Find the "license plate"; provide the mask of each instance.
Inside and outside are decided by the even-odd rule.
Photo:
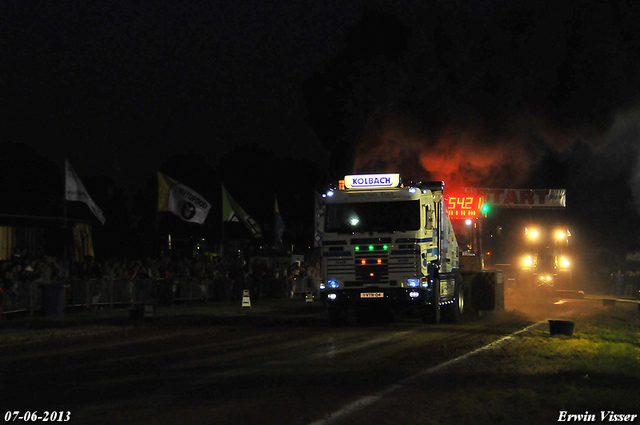
[[[384,297],[384,293],[382,292],[367,292],[365,293],[361,293],[361,298],[382,298]]]

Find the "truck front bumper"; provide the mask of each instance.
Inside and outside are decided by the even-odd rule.
[[[395,305],[399,306],[422,305],[429,304],[432,299],[432,294],[431,289],[425,288],[386,288],[362,288],[322,290],[320,296],[322,303],[328,306],[363,306],[361,307],[383,304]]]

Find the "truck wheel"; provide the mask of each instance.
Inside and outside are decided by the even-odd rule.
[[[357,323],[358,323],[362,325],[366,325],[370,323],[371,321],[372,315],[370,310],[365,308],[360,307],[356,307],[355,314]]]
[[[423,321],[426,323],[436,324],[440,323],[441,317],[440,294],[440,282],[438,277],[433,278],[433,288],[432,286],[433,297],[431,305],[428,305],[426,312],[423,317]]]
[[[454,299],[452,304],[447,305],[443,312],[447,322],[458,323],[462,321],[465,311],[466,305],[465,307],[466,300],[465,293],[463,285],[463,280],[456,275],[455,287],[454,292]]]
[[[348,311],[346,307],[332,307],[329,311],[331,325],[335,327],[344,325],[347,321]]]

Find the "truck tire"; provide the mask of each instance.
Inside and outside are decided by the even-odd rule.
[[[425,323],[436,324],[440,323],[441,319],[440,292],[440,282],[438,277],[434,277],[432,291],[434,293],[431,305],[427,305],[425,315],[424,313],[423,320]]]
[[[476,277],[477,277],[477,273],[472,273],[470,274],[465,274],[463,278],[463,286],[460,288],[463,290],[465,299],[464,316],[468,319],[472,318],[476,318],[480,315],[475,305],[477,301],[475,298],[478,296],[473,291],[473,283]]]
[[[348,309],[345,307],[331,307],[329,310],[330,321],[332,326],[336,327],[344,325],[347,321],[348,313]]]
[[[466,298],[464,285],[464,281],[460,273],[456,273],[453,303],[448,305],[443,308],[443,318],[448,322],[455,323],[459,323],[463,320],[466,308]]]
[[[356,307],[355,314],[357,323],[363,325],[367,325],[371,322],[372,316],[372,314],[370,310],[365,308],[360,307]]]

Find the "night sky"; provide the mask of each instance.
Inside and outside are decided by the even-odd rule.
[[[60,164],[67,156],[81,175],[126,173],[131,184],[141,188],[144,179],[171,155],[192,151],[201,152],[212,165],[235,144],[259,143],[285,156],[318,158],[326,155],[313,132],[304,126],[305,110],[300,90],[301,83],[339,48],[345,26],[358,19],[358,7],[326,2],[315,8],[270,5],[263,2],[128,2],[39,2],[28,4],[16,0],[0,4],[0,36],[2,40],[2,100],[4,105],[2,139],[26,142]]]
[[[107,175],[133,193],[172,155],[196,152],[213,167],[236,146],[260,145],[280,158],[312,160],[333,179],[347,172],[399,172],[415,179],[441,179],[453,186],[567,188],[570,211],[591,241],[606,234],[610,245],[622,237],[625,250],[640,250],[639,214],[640,208],[640,108],[640,5],[633,1],[407,1],[280,3],[241,0],[232,2],[200,1],[173,2],[163,1],[28,2],[8,0],[0,3],[0,141],[25,143],[61,167],[67,157],[82,177]]]

